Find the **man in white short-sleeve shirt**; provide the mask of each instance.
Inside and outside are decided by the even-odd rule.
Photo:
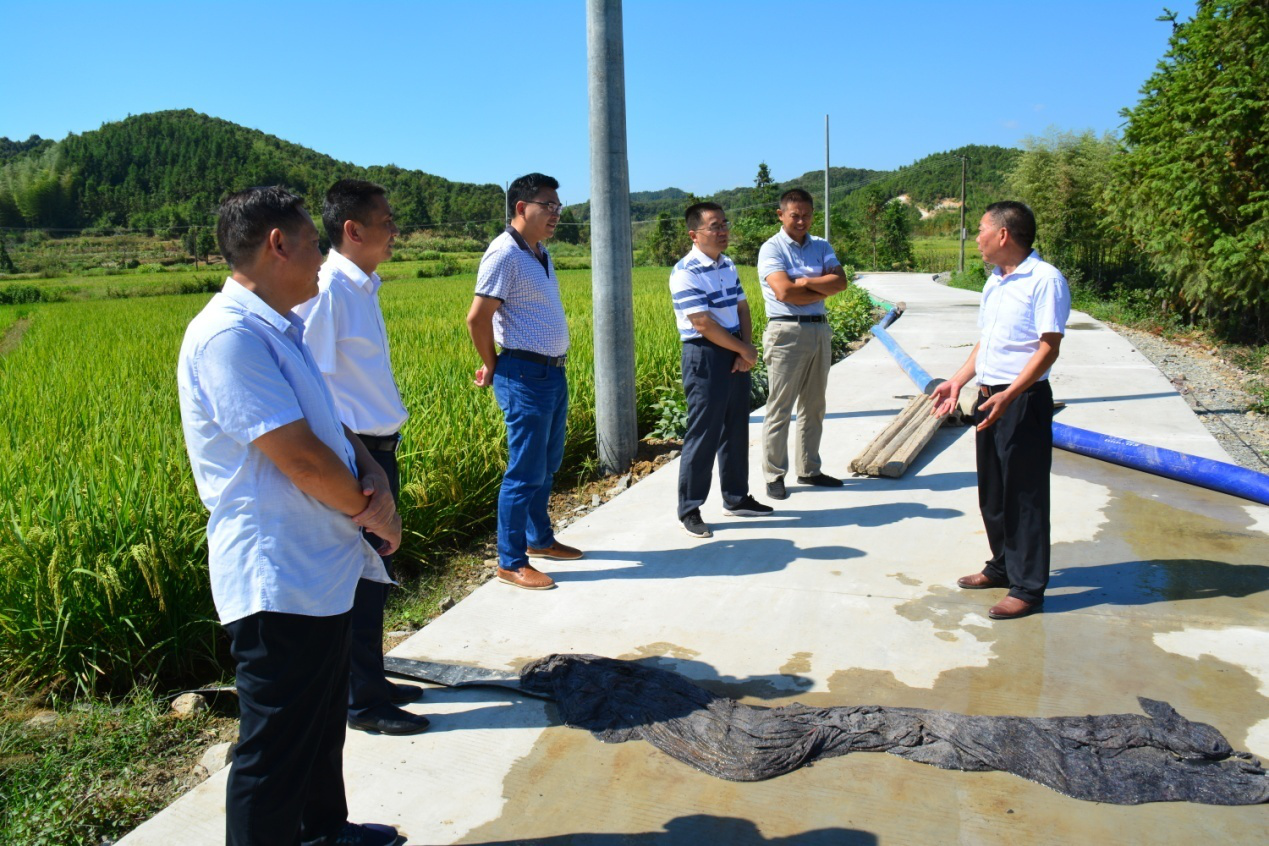
[[[383,539],[379,552],[389,554],[400,544],[401,528],[384,474],[353,434],[341,423],[324,380],[303,340],[303,324],[291,309],[314,296],[321,257],[318,234],[299,197],[279,187],[247,189],[227,197],[219,212],[218,241],[233,275],[187,328],[177,368],[179,400],[185,439],[200,497],[210,513],[207,532],[212,593],[219,617],[230,636],[241,713],[239,737],[226,789],[226,842],[235,846],[254,844],[350,842],[385,846],[397,838],[393,828],[348,823],[342,768],[348,676],[349,612],[358,580],[388,581],[381,561],[361,533],[362,526]]]
[[[319,295],[294,309],[305,321],[305,340],[332,393],[341,420],[359,438],[387,476],[394,500],[399,500],[400,486],[397,456],[401,428],[408,417],[392,369],[386,327],[379,303],[381,281],[376,268],[390,257],[398,230],[383,187],[364,180],[342,179],[328,189],[323,205],[323,225],[332,246],[318,276]],[[349,728],[393,735],[415,734],[428,729],[428,718],[397,707],[420,698],[421,687],[393,683],[385,677],[383,663],[383,613],[389,585],[369,579],[358,582],[353,606],[348,717]],[[392,576],[392,556],[383,556],[384,568]]]
[[[1070,311],[1070,293],[1064,276],[1032,249],[1037,226],[1031,210],[1021,202],[1007,201],[990,204],[980,222],[977,245],[985,261],[996,265],[983,288],[978,322],[981,338],[963,366],[951,379],[938,385],[932,395],[935,414],[947,413],[956,405],[961,387],[977,375],[978,389],[975,405],[977,469],[980,507],[992,555],[981,572],[957,580],[962,589],[1008,589],[1008,594],[988,611],[992,619],[1007,620],[1027,616],[1041,608],[1050,572],[1050,485],[1053,397],[1047,376],[1058,355]]]

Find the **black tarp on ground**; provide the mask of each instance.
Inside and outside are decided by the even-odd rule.
[[[1139,698],[1146,716],[1131,714],[1045,718],[973,716],[921,709],[862,706],[811,708],[797,704],[776,708],[753,707],[707,691],[677,674],[630,662],[587,655],[551,655],[531,662],[521,670],[521,688],[527,693],[554,700],[566,725],[589,730],[604,743],[643,739],[669,755],[714,776],[735,781],[760,781],[790,772],[814,760],[860,751],[883,752],[946,769],[1010,772],[1075,798],[1119,804],[1177,800],[1227,806],[1269,802],[1269,777],[1252,756],[1233,751],[1221,733],[1209,725],[1188,721],[1165,703]]]

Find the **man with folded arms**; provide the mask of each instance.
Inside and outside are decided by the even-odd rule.
[[[708,538],[713,534],[699,512],[710,491],[714,459],[717,454],[721,489],[725,513],[737,516],[766,516],[774,509],[753,499],[749,492],[748,429],[750,406],[750,370],[756,362],[757,352],[751,342],[751,322],[748,304],[733,261],[722,252],[729,244],[729,225],[721,206],[709,201],[690,205],[685,214],[686,227],[694,248],[672,269],[669,284],[679,334],[682,341],[681,368],[689,415],[680,464],[678,495],[678,517],[685,531],[693,537]]]
[[[327,192],[323,207],[323,226],[333,246],[320,270],[318,296],[294,309],[305,321],[305,340],[332,393],[340,419],[359,438],[387,476],[394,501],[399,499],[399,472],[396,453],[400,440],[400,429],[408,417],[397,386],[390,359],[387,334],[378,299],[381,280],[376,271],[380,263],[390,258],[397,230],[383,187],[367,181],[347,179],[335,183]],[[417,700],[423,691],[418,686],[395,684],[384,677],[382,642],[383,614],[389,585],[368,579],[359,580],[353,605],[348,716],[349,728],[394,735],[416,734],[428,729],[428,718],[396,707]],[[383,556],[384,567],[391,578],[392,556]]]
[[[971,590],[1008,588],[1008,595],[989,609],[989,617],[1000,620],[1021,618],[1041,609],[1050,571],[1050,476],[1052,456],[1053,394],[1047,377],[1058,356],[1070,309],[1070,291],[1062,274],[1032,249],[1036,231],[1035,215],[1021,202],[1005,201],[989,205],[978,226],[977,245],[985,261],[996,266],[983,287],[978,322],[981,338],[960,370],[932,392],[933,414],[949,413],[956,405],[961,388],[976,376],[979,384],[974,409],[979,503],[992,555],[981,572],[960,578],[957,586]]]
[[[241,712],[239,738],[228,780],[226,800],[227,843],[233,846],[300,843],[304,846],[385,846],[397,840],[394,828],[348,823],[342,768],[347,703],[350,612],[358,579],[389,581],[382,563],[361,532],[363,526],[383,540],[378,551],[389,555],[400,544],[401,528],[386,477],[358,439],[340,421],[325,382],[303,340],[304,324],[291,309],[316,295],[321,254],[318,234],[299,197],[279,187],[249,189],[229,196],[221,206],[217,232],[220,249],[233,271],[222,289],[187,327],[177,369],[180,407],[186,443],[200,497],[210,512],[207,531],[211,587],[218,615],[229,634]]]
[[[529,557],[571,561],[582,557],[582,551],[556,541],[549,517],[548,506],[554,475],[563,460],[569,395],[565,367],[570,337],[553,263],[542,242],[552,237],[562,212],[555,178],[534,172],[513,181],[508,190],[508,204],[514,214],[510,226],[488,246],[479,266],[475,295],[466,320],[469,332],[482,364],[475,372],[474,385],[483,388],[492,387],[507,424],[508,460],[498,499],[497,539],[500,580],[506,584],[530,590],[553,589],[555,581],[529,563]]]
[[[780,230],[761,246],[757,270],[762,285],[768,321],[763,340],[769,388],[763,427],[764,460],[763,469],[769,497],[779,500],[787,499],[788,441],[790,419],[796,403],[798,436],[797,477],[800,484],[825,487],[841,487],[841,480],[821,472],[820,446],[825,412],[825,393],[832,360],[832,330],[826,318],[825,299],[847,288],[848,280],[828,241],[808,233],[813,220],[813,199],[804,189],[794,188],[779,197]]]

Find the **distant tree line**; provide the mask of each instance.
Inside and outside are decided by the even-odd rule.
[[[324,191],[340,177],[368,178],[386,186],[400,224],[407,229],[462,222],[463,235],[487,235],[502,228],[505,195],[499,186],[456,183],[427,173],[392,166],[356,167],[270,135],[188,110],[137,115],[55,143],[34,137],[23,143],[0,138],[0,227],[71,228],[173,230],[214,224],[215,210],[226,191],[257,184],[284,184],[305,196],[312,208],[319,208]]]

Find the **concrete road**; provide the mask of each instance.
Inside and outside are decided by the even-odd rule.
[[[393,651],[396,656],[510,669],[553,651],[646,659],[752,704],[875,704],[1029,716],[1137,712],[1136,695],[1168,701],[1185,716],[1217,726],[1235,747],[1269,755],[1269,508],[1055,450],[1053,475],[1053,578],[1043,615],[995,623],[985,613],[1000,593],[958,591],[955,578],[979,570],[988,550],[977,511],[972,436],[968,429],[943,429],[901,480],[851,478],[841,490],[799,488],[766,519],[726,518],[716,494],[702,511],[716,534],[706,541],[687,537],[675,521],[676,461],[565,530],[561,538],[588,551],[584,561],[548,566],[560,589],[535,594],[490,582]],[[638,742],[610,746],[559,724],[549,704],[493,691],[433,689],[414,709],[434,719],[430,732],[410,739],[348,734],[346,768],[352,819],[395,824],[412,844],[564,844],[1253,843],[1269,838],[1269,808],[1162,804],[1123,808],[1073,800],[1010,775],[948,772],[879,754],[852,754],[763,783],[735,785],[703,775]],[[1227,462],[1228,458],[1160,372],[1126,341],[1087,315],[1075,313],[1052,379],[1062,422]],[[831,372],[824,450],[827,472],[847,476],[847,464],[915,392],[880,343],[870,343]],[[891,334],[933,375],[950,375],[974,344],[977,295],[934,285],[928,275],[868,275],[861,282],[880,298],[909,304]],[[222,842],[224,771],[124,838],[125,845]],[[751,417],[751,477],[754,494],[765,498],[758,461],[762,411]]]

